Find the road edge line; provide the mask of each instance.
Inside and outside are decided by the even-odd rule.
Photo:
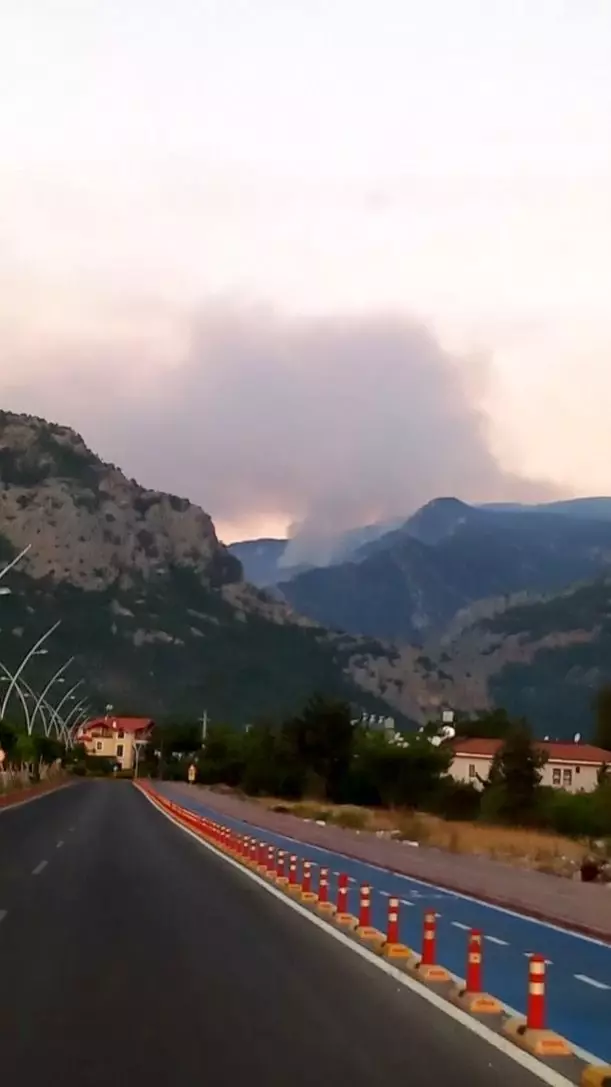
[[[244,866],[205,840],[164,809],[153,796],[139,786],[135,785],[138,792],[162,815],[196,842],[240,872],[320,929],[401,984],[410,991],[476,1035],[495,1049],[524,1068],[550,1087],[575,1087],[574,1082],[519,1048],[466,1013],[417,981],[377,956],[366,947],[353,941],[339,929],[332,927],[317,915],[309,911],[294,899],[287,896],[252,870]]]

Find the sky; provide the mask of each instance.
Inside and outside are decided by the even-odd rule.
[[[454,494],[467,500],[529,500],[611,492],[611,3],[603,0],[241,0],[5,0],[0,9],[0,404],[73,425],[95,451],[147,485],[185,495],[210,511],[224,540],[285,531],[320,534],[406,513],[434,496]]]

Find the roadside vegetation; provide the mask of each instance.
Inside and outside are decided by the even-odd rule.
[[[448,775],[453,749],[447,742],[434,746],[430,741],[437,725],[397,739],[353,723],[349,705],[315,696],[308,701],[300,714],[280,723],[259,721],[242,733],[224,726],[210,727],[203,747],[199,727],[188,724],[157,730],[148,754],[148,772],[168,778],[187,779],[189,765],[195,765],[197,782],[214,787],[224,786],[301,817],[332,822],[356,830],[368,830],[458,852],[479,853],[551,871],[568,871],[587,854],[607,856],[611,849],[611,775],[603,765],[596,790],[574,794],[540,785],[544,758],[526,721],[512,719],[501,709],[457,725],[464,735],[502,739],[502,744],[492,764],[488,779],[475,785],[456,782]],[[611,691],[603,690],[597,698],[595,742],[611,750]]]

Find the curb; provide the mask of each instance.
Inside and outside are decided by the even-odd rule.
[[[48,786],[44,785],[43,787],[31,786],[25,789],[18,790],[0,796],[0,814],[4,811],[21,806],[75,783],[70,780],[63,780]]]
[[[298,909],[318,916],[323,928],[330,930],[341,928],[341,940],[358,945],[363,951],[389,963],[394,970],[415,980],[419,989],[437,994],[443,1004],[457,1006],[465,1017],[486,1026],[490,1034],[504,1039],[517,1051],[525,1052],[540,1066],[558,1079],[546,1081],[567,1084],[572,1083],[582,1087],[611,1087],[611,1065],[588,1065],[574,1053],[570,1042],[550,1031],[525,1031],[525,1023],[487,994],[478,994],[486,1002],[490,1002],[486,1008],[471,1007],[458,998],[457,984],[461,981],[442,967],[421,965],[420,956],[406,948],[407,956],[403,952],[403,945],[392,945],[402,950],[396,959],[388,947],[388,958],[385,951],[386,937],[379,930],[345,927],[334,923],[335,905],[329,902],[320,903],[316,894],[312,892],[313,897],[299,903]],[[166,811],[176,821],[220,856],[225,856],[238,868],[252,869],[249,859],[218,834],[219,826],[183,807],[140,783],[135,786],[162,811]],[[277,879],[269,883],[281,897],[295,901],[296,896],[289,891],[288,880],[281,882]],[[525,1035],[546,1035],[540,1047],[537,1039]],[[265,888],[264,876],[255,876]],[[460,996],[464,994],[464,988],[458,984]],[[496,1001],[498,1010],[489,1006]],[[548,1046],[544,1043],[549,1040],[555,1044]]]

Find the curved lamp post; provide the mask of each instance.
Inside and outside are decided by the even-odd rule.
[[[25,695],[20,682],[15,682],[15,678],[1,660],[0,662],[0,669],[4,676],[15,690],[21,702],[26,722],[26,728],[29,736],[30,734],[30,720],[29,709]],[[0,721],[3,720],[3,715],[0,713]]]
[[[58,621],[44,633],[31,648],[20,663],[9,684],[2,703],[0,707],[0,720],[4,719],[8,702],[20,676],[31,658],[40,650],[44,643],[54,632],[59,626],[62,621]]]
[[[12,569],[14,568],[30,549],[32,545],[28,544],[19,554],[0,571],[0,580]],[[2,589],[1,595],[10,595],[10,589],[6,590]]]
[[[57,682],[66,670],[74,661],[74,657],[70,657],[55,673],[44,688],[39,697],[34,708],[31,719],[32,730],[38,713],[41,707],[45,702],[46,696],[51,687]]]

